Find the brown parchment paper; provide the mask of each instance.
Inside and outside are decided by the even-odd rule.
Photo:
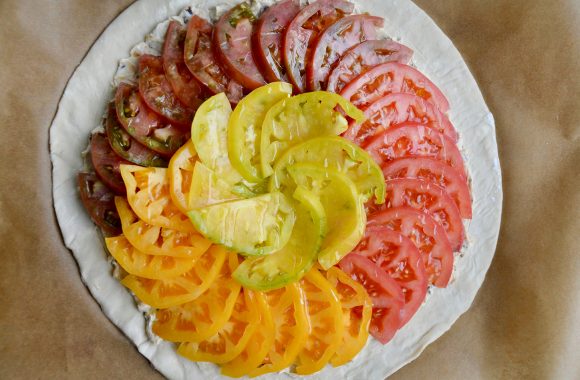
[[[453,41],[470,67],[495,118],[504,185],[504,209],[498,250],[485,282],[472,307],[444,336],[427,348],[419,358],[393,375],[392,379],[438,378],[469,379],[580,379],[580,22],[580,3],[574,0],[550,1],[508,1],[416,0]],[[0,306],[0,379],[161,378],[131,344],[106,318],[81,282],[74,259],[61,240],[52,205],[48,129],[67,79],[101,31],[130,1],[58,0],[0,0],[0,126],[2,130],[0,170]]]

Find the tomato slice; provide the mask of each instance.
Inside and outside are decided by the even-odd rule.
[[[385,95],[392,93],[408,93],[417,95],[434,104],[441,112],[446,113],[449,109],[449,104],[446,98],[437,86],[431,82],[428,78],[416,69],[410,66],[395,62],[388,62],[377,65],[355,78],[344,87],[340,94],[350,101],[358,107],[364,109],[372,103]]]
[[[376,28],[382,27],[384,20],[379,17],[363,14],[347,16],[338,20],[322,32],[319,36],[316,42],[306,68],[306,72],[307,88],[311,91],[326,89],[328,77],[332,69],[342,55],[350,48],[362,41],[376,39]]]
[[[353,253],[366,257],[378,266],[397,282],[403,293],[405,302],[400,313],[400,327],[406,324],[416,312],[421,305],[427,293],[428,281],[424,263],[419,251],[412,241],[401,233],[382,226],[372,226],[367,228],[365,235]]]
[[[337,267],[332,267],[326,273],[326,278],[336,290],[338,296],[342,307],[344,326],[345,330],[342,343],[331,360],[331,364],[336,367],[345,364],[353,359],[362,349],[365,345],[368,338],[370,321],[372,313],[372,302],[368,294],[363,286],[352,279]]]
[[[252,40],[253,25],[256,19],[248,3],[241,3],[222,15],[216,24],[213,36],[215,47],[215,51],[227,74],[236,81],[246,88],[252,90],[265,84],[266,83],[259,70],[253,58],[253,52],[251,44]]]
[[[436,159],[420,157],[412,157],[410,158],[401,158],[390,162],[383,167],[383,172],[385,179],[404,178],[418,178],[428,180],[435,183],[444,188],[447,193],[455,202],[463,219],[471,219],[472,215],[471,198],[468,183],[465,177],[452,167],[443,162]]]
[[[84,206],[92,220],[103,232],[107,236],[116,236],[121,234],[121,222],[118,214],[115,208],[114,199],[115,194],[93,173],[81,173],[78,174],[78,183],[81,200]]]
[[[111,147],[109,141],[104,133],[94,133],[90,139],[90,151],[91,161],[95,171],[101,181],[117,195],[125,194],[124,184],[120,172],[120,165],[125,164],[130,164],[130,162],[125,160],[116,154]]]
[[[347,14],[351,14],[355,6],[351,3],[343,0],[319,0],[303,8],[294,18],[287,27],[283,41],[283,61],[289,78],[297,91],[302,92],[306,89],[306,63],[309,62],[316,39],[326,28],[337,20],[342,18]]]
[[[146,104],[156,113],[164,117],[173,124],[187,128],[190,124],[193,118],[194,110],[185,105],[178,99],[165,75],[163,64],[163,59],[160,57],[146,54],[139,57],[139,91]]]
[[[435,219],[426,213],[407,206],[401,206],[387,209],[369,216],[368,226],[383,226],[399,232],[411,239],[421,253],[428,277],[429,283],[439,287],[446,287],[450,279],[453,268],[453,251],[443,227],[435,221]]]
[[[288,25],[300,10],[299,0],[285,0],[270,7],[261,15],[255,26],[252,42],[256,50],[254,52],[254,58],[264,78],[269,82],[283,81],[287,82],[288,78],[282,60],[282,51],[283,33]]]
[[[184,57],[186,65],[190,71],[198,81],[205,85],[209,91],[215,94],[225,92],[230,102],[237,103],[243,96],[243,87],[227,75],[218,63],[212,45],[212,27],[210,23],[194,14],[188,23],[186,37],[184,45]]]
[[[449,165],[459,172],[465,178],[466,174],[462,156],[454,142],[448,137],[425,125],[414,123],[404,123],[403,125],[388,129],[375,137],[366,145],[365,149],[381,167],[396,159],[406,157],[424,157],[436,159]]]
[[[189,202],[189,193],[191,188],[194,168],[195,164],[197,161],[197,154],[194,146],[193,141],[189,140],[186,144],[181,147],[173,156],[169,164],[168,171],[170,191],[170,195],[173,202],[180,210],[181,212],[185,213],[191,209]]]
[[[126,287],[131,290],[140,301],[154,308],[163,309],[170,308],[193,301],[205,293],[223,271],[224,263],[227,257],[227,252],[221,247],[214,245],[199,258],[191,270],[179,276],[163,280],[159,280],[149,279],[132,275],[128,275],[120,282]]]
[[[310,320],[310,333],[304,346],[297,358],[296,373],[302,375],[311,374],[320,370],[327,364],[336,352],[343,340],[344,328],[342,309],[337,292],[318,270],[314,268],[303,277],[300,284],[306,295],[308,312]]]
[[[353,279],[364,287],[371,298],[373,305],[372,315],[369,330],[370,334],[381,343],[385,344],[391,340],[400,326],[400,311],[404,304],[404,297],[401,289],[397,283],[380,268],[364,256],[349,254],[339,264],[340,268]]]
[[[205,97],[204,90],[202,86],[188,70],[184,60],[184,46],[187,28],[177,21],[171,20],[166,33],[162,56],[163,60],[163,66],[166,77],[173,91],[177,97],[184,105],[193,109],[197,109]]]
[[[140,143],[148,148],[165,156],[170,156],[189,139],[189,131],[185,131],[166,122],[146,105],[139,93],[137,87],[122,82],[117,89],[115,97],[115,104],[118,120],[128,134]]]
[[[404,64],[408,64],[414,52],[409,48],[390,39],[384,39],[382,40],[368,40],[360,43],[347,50],[340,58],[330,73],[326,90],[332,92],[338,93],[350,82],[356,77],[368,71],[373,67],[382,63],[391,62],[398,62]]]
[[[427,102],[422,98],[416,95],[395,93],[384,96],[373,103],[364,111],[366,119],[363,123],[358,124],[354,124],[345,132],[344,137],[362,146],[366,145],[372,137],[391,127],[405,123],[410,122],[420,123],[436,130],[446,135],[455,142],[458,138],[456,130],[449,120],[446,115],[442,114],[433,104]]]

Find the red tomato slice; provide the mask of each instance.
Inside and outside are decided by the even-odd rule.
[[[471,219],[472,215],[471,198],[467,180],[455,169],[443,162],[435,159],[418,157],[402,158],[390,162],[383,167],[383,172],[385,179],[404,178],[419,178],[431,181],[444,188],[448,195],[453,199],[457,206],[462,217],[466,219]]]
[[[209,91],[216,94],[224,91],[231,103],[237,103],[243,96],[243,89],[241,85],[226,75],[224,71],[218,63],[213,50],[212,43],[212,25],[205,20],[195,15],[190,20],[187,27],[187,32],[184,47],[184,57],[186,65],[189,70],[195,77],[199,81],[206,86]]]
[[[297,91],[302,92],[305,90],[306,86],[305,76],[306,72],[306,64],[309,60],[314,43],[319,35],[330,25],[347,14],[351,14],[355,6],[351,3],[343,0],[318,0],[302,9],[291,22],[288,26],[283,41],[283,61],[287,71],[289,79]]]
[[[345,17],[337,21],[322,32],[318,38],[307,65],[306,77],[307,81],[307,86],[310,91],[314,91],[326,89],[328,77],[332,69],[341,56],[350,48],[363,41],[370,40],[376,38],[376,28],[382,27],[384,20],[379,17],[362,14]]]
[[[384,131],[375,137],[366,145],[365,149],[375,160],[381,167],[393,160],[404,157],[430,157],[441,161],[453,167],[462,175],[466,177],[462,156],[455,144],[450,138],[425,125],[414,123],[406,123]]]
[[[438,287],[446,287],[449,281],[453,267],[453,251],[443,227],[435,221],[435,219],[426,213],[407,206],[401,206],[387,209],[371,215],[368,221],[368,226],[383,226],[399,232],[411,239],[421,253],[428,277],[430,283]]]
[[[238,82],[247,89],[252,90],[265,84],[266,83],[259,70],[254,60],[251,43],[253,30],[253,24],[256,19],[248,3],[241,3],[231,9],[223,15],[216,24],[213,36],[215,45],[215,51],[224,69],[229,76]]]
[[[381,226],[372,226],[366,229],[364,237],[352,253],[364,256],[377,265],[399,284],[402,290],[405,302],[400,314],[400,327],[406,324],[416,312],[425,298],[428,285],[428,281],[423,261],[420,252],[410,239],[400,233]]]
[[[117,118],[127,133],[140,143],[152,150],[166,156],[170,156],[189,139],[190,132],[169,124],[147,106],[139,93],[137,87],[122,82],[118,87],[115,97],[115,103]]]
[[[366,72],[378,64],[389,62],[398,62],[406,65],[412,57],[413,51],[409,48],[390,39],[383,40],[368,40],[354,46],[344,53],[330,73],[326,90],[332,92],[338,93],[350,82],[356,77]]]
[[[189,127],[193,118],[194,110],[185,105],[178,99],[165,75],[163,67],[163,61],[161,57],[146,54],[139,57],[139,91],[146,104],[155,112],[159,115],[164,117],[171,123],[185,128]]]
[[[340,94],[359,108],[364,109],[380,98],[391,93],[406,93],[415,94],[434,104],[440,110],[445,114],[449,109],[449,104],[446,98],[436,85],[420,72],[413,67],[395,62],[388,62],[376,66],[352,80],[349,84],[345,86]]]
[[[90,143],[90,149],[91,161],[96,173],[104,184],[112,190],[116,195],[122,195],[126,193],[125,186],[118,167],[122,164],[131,164],[131,163],[118,156],[112,149],[106,136],[104,133],[96,133],[91,136]]]
[[[378,266],[367,258],[362,256],[349,254],[339,262],[339,266],[341,269],[364,287],[371,298],[373,305],[372,315],[369,330],[370,334],[383,344],[385,344],[391,340],[400,326],[401,319],[401,309],[404,304],[404,296],[402,291],[398,284]]]
[[[205,97],[204,90],[201,85],[189,71],[186,66],[184,60],[184,46],[187,29],[177,21],[173,20],[169,24],[166,34],[163,49],[163,67],[167,78],[177,98],[185,105],[195,110],[200,106]]]
[[[81,200],[84,206],[92,220],[103,232],[107,236],[119,236],[122,232],[120,219],[115,206],[114,200],[115,194],[106,186],[99,179],[94,173],[81,173],[78,174],[78,183]]]
[[[253,42],[255,49],[254,58],[264,78],[269,82],[283,81],[288,82],[286,70],[282,62],[282,50],[281,52],[283,32],[292,20],[300,10],[299,0],[286,0],[268,8],[260,17],[255,27],[253,37]]]
[[[455,129],[449,120],[447,116],[440,112],[433,104],[429,103],[419,96],[408,94],[395,93],[384,96],[373,103],[364,111],[366,119],[363,123],[351,125],[349,129],[344,133],[344,137],[363,146],[369,139],[394,125],[398,125],[407,122],[414,122],[426,125],[446,135],[456,143],[458,137]]]

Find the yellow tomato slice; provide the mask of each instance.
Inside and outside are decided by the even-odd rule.
[[[261,364],[268,353],[274,341],[274,324],[271,311],[268,305],[265,294],[260,292],[254,292],[255,296],[260,318],[256,321],[257,327],[243,351],[235,358],[222,366],[221,373],[231,377],[240,377],[246,375],[256,368]],[[250,292],[248,289],[244,291]]]
[[[175,307],[159,310],[156,315],[156,319],[153,325],[153,332],[163,339],[174,342],[200,342],[213,336],[229,321],[241,287],[232,277],[232,273],[238,265],[238,254],[229,252],[227,260],[227,264],[223,265],[219,274],[208,289],[193,301]]]
[[[197,298],[207,290],[216,279],[220,273],[227,257],[227,252],[223,247],[213,246],[204,253],[197,261],[192,269],[180,276],[164,280],[154,280],[131,275],[126,276],[122,281],[123,285],[131,290],[139,300],[146,304],[159,309],[168,308],[190,302]]]
[[[369,325],[372,313],[372,303],[368,294],[363,286],[351,278],[341,270],[336,267],[332,267],[326,273],[326,277],[330,284],[335,288],[342,306],[344,329],[342,343],[338,348],[331,360],[332,366],[339,366],[345,364],[354,358],[366,344],[369,333]]]
[[[287,285],[286,287],[270,291],[266,293],[267,301],[271,311],[274,323],[273,344],[270,346],[269,351],[260,366],[249,373],[250,377],[259,376],[268,373],[280,371],[294,363],[295,359],[306,343],[310,330],[310,323],[307,311],[305,294],[297,282]]]
[[[127,192],[127,199],[132,209],[137,215],[137,216],[148,224],[172,229],[184,232],[195,232],[195,229],[185,214],[184,214],[173,204],[169,191],[169,179],[167,175],[167,169],[162,168],[144,167],[133,165],[121,165],[120,170]]]
[[[131,274],[150,279],[166,279],[178,276],[190,270],[195,264],[195,259],[189,258],[179,258],[168,256],[158,256],[145,254],[139,251],[134,247],[130,243],[122,234],[121,236],[106,238],[105,241],[107,248],[111,254],[124,270]]]
[[[191,186],[194,168],[194,166],[197,160],[197,154],[193,142],[190,138],[187,143],[180,148],[172,157],[169,163],[168,168],[170,191],[170,195],[173,202],[183,214],[191,209],[189,203],[189,193]]]
[[[140,251],[149,255],[163,255],[176,257],[193,258],[199,258],[211,246],[211,242],[198,233],[187,233],[157,226],[152,226],[141,220],[137,216],[131,209],[125,198],[121,197],[115,197],[116,208],[120,218],[124,235],[131,244]]]
[[[300,282],[300,283],[306,295],[309,315],[311,325],[311,329],[305,345],[299,354],[297,360],[296,373],[303,375],[310,374],[318,371],[324,367],[334,355],[342,342],[344,331],[342,308],[335,289],[315,267]]]

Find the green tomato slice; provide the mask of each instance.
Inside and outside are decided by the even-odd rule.
[[[220,244],[243,255],[248,255],[252,256],[269,254],[278,250],[285,246],[289,239],[295,222],[295,214],[291,202],[281,192],[275,192],[248,199],[236,200],[212,205],[189,211],[187,214],[198,231],[204,236],[215,243]]]
[[[280,288],[290,283],[297,281],[307,273],[315,262],[326,231],[326,218],[324,208],[319,199],[314,193],[303,187],[298,187],[294,193],[294,198],[299,202],[295,202],[296,222],[289,241],[283,249],[267,256],[246,258],[233,273],[233,277],[245,287],[260,291],[265,291]]]
[[[244,196],[234,191],[235,187],[219,178],[214,172],[201,162],[197,161],[194,167],[189,195],[188,204],[192,209],[199,208],[232,200],[238,199]]]
[[[364,118],[363,112],[339,95],[323,91],[316,91],[295,96],[280,101],[270,108],[265,117],[262,127],[260,155],[262,174],[266,178],[273,173],[272,166],[278,157],[291,147],[301,142],[315,137],[324,136],[339,135],[347,129],[348,123],[343,113],[352,118],[359,124]]]
[[[228,126],[228,145],[229,157],[234,168],[249,182],[262,182],[263,178],[260,168],[260,144],[262,125],[267,112],[273,105],[282,100],[291,96],[292,92],[292,85],[284,82],[274,82],[256,89],[249,94],[240,101],[231,115]]]
[[[291,166],[287,169],[290,176],[295,182],[297,186],[306,188],[318,196],[324,208],[327,220],[327,232],[318,255],[318,261],[324,269],[328,269],[340,261],[343,257],[354,249],[364,235],[366,220],[366,215],[362,196],[358,191],[353,181],[349,179],[347,175],[334,169],[310,163],[299,163]]]
[[[289,176],[287,168],[295,163],[311,163],[338,170],[346,175],[354,182],[359,193],[363,195],[365,202],[374,195],[376,204],[382,204],[385,200],[385,180],[381,169],[368,153],[353,143],[343,138],[336,136],[321,137],[308,140],[287,150],[277,161],[269,185],[270,191],[278,190],[287,195],[292,193],[296,187],[295,183]]]

